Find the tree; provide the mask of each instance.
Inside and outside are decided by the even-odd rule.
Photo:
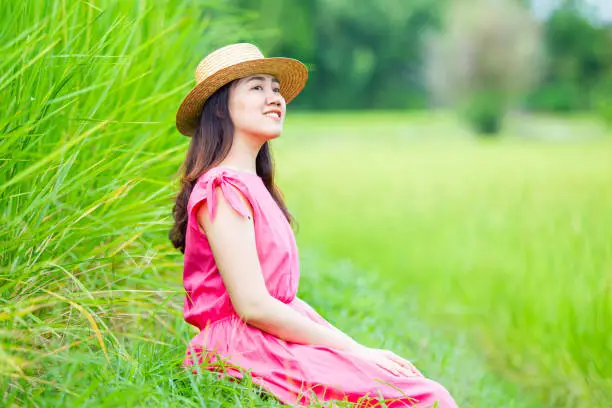
[[[551,14],[545,24],[544,39],[547,56],[547,68],[542,83],[530,98],[530,108],[562,112],[591,109],[597,106],[602,97],[602,85],[610,82],[610,78],[606,78],[612,69],[612,29],[607,25],[594,25],[584,11],[582,2],[573,0],[565,2]],[[609,92],[610,86],[604,88]]]
[[[427,97],[421,76],[421,68],[423,57],[422,38],[425,31],[437,24],[440,3],[445,0],[410,1],[400,0],[381,0],[373,2],[366,2],[359,0],[286,0],[281,2],[268,0],[233,0],[234,4],[241,8],[257,12],[260,18],[252,24],[252,32],[265,30],[265,35],[258,34],[257,43],[261,45],[266,54],[289,56],[300,59],[311,67],[309,84],[294,104],[313,109],[369,109],[421,107],[425,106]]]
[[[539,26],[530,15],[526,7],[513,0],[456,0],[450,4],[444,16],[442,30],[430,38],[426,68],[428,82],[435,103],[451,106],[466,118],[476,131],[483,134],[499,133],[505,113],[524,96],[536,82],[541,64],[541,36]]]

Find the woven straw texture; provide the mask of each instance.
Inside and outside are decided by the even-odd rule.
[[[202,109],[207,99],[222,86],[233,80],[256,74],[269,74],[275,76],[280,82],[280,91],[287,103],[294,99],[304,87],[308,77],[307,68],[299,61],[294,59],[277,57],[273,58],[265,58],[261,52],[256,46],[246,43],[239,43],[226,46],[216,50],[205,57],[198,65],[195,72],[196,85],[183,100],[177,112],[176,119],[176,127],[183,135],[192,136],[195,132]]]

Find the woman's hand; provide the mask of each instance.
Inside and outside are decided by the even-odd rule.
[[[374,362],[379,366],[397,376],[404,375],[411,377],[423,377],[422,373],[409,361],[388,350],[371,348],[360,345],[350,351],[357,354],[367,360]]]

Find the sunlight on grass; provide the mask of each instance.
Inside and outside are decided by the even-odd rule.
[[[378,124],[387,118],[360,114],[361,131],[348,124],[346,133],[340,125],[325,133],[313,117],[296,115],[278,145],[280,174],[288,199],[301,226],[300,244],[328,250],[332,257],[350,258],[359,266],[375,272],[381,280],[394,282],[395,294],[417,298],[422,306],[417,311],[422,317],[449,327],[470,331],[496,371],[557,403],[572,406],[593,406],[612,399],[612,372],[605,361],[612,351],[609,334],[612,309],[609,274],[612,263],[612,217],[607,208],[612,205],[612,142],[608,139],[557,144],[523,141],[510,135],[496,142],[468,139],[451,141],[438,133],[425,143],[399,137],[400,132],[378,133]],[[409,115],[394,121],[395,127],[410,126]],[[307,138],[311,126],[318,129],[315,138]]]

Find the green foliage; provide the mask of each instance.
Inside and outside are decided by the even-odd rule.
[[[545,76],[541,85],[530,97],[527,106],[534,109],[557,111],[563,112],[596,108],[599,102],[599,88],[607,81],[606,77],[612,68],[612,25],[594,25],[580,7],[583,2],[565,1],[560,7],[556,9],[545,23],[544,38],[548,58]]]
[[[600,99],[598,100],[597,105],[597,110],[602,119],[606,122],[607,125],[612,126],[612,97],[609,96],[612,91],[612,87],[607,86],[608,92],[606,95],[602,95]]]
[[[482,91],[472,95],[464,104],[461,113],[475,132],[482,135],[493,135],[498,134],[501,130],[506,108],[503,102],[505,97],[493,91]]]
[[[375,109],[421,107],[426,106],[426,91],[423,87],[421,70],[424,33],[438,24],[440,5],[444,0],[424,1],[383,0],[372,2],[353,0],[316,0],[310,1],[290,0],[279,2],[268,0],[234,0],[235,4],[259,13],[260,19],[253,22],[251,26],[264,31],[258,40],[269,54],[290,56],[302,60],[312,68],[308,86],[293,105],[318,110],[371,108]]]
[[[566,81],[567,82],[557,83],[542,84],[530,95],[526,99],[526,106],[528,109],[535,110],[549,111],[561,113],[569,113],[578,110],[578,106],[584,106],[586,96],[583,89],[577,83]]]
[[[311,70],[309,85],[294,103],[294,107],[314,109],[347,109],[424,108],[430,96],[425,85],[427,74],[423,74],[427,54],[433,51],[424,40],[426,34],[443,26],[442,16],[455,1],[415,1],[383,0],[375,2],[365,2],[350,0],[316,0],[310,1],[288,0],[277,2],[270,0],[232,0],[232,4],[250,10],[252,17],[243,32],[243,38],[256,41],[268,54],[290,56],[305,61]],[[535,74],[541,74],[543,81],[532,90],[534,72],[519,70],[517,76],[524,75],[526,80],[513,80],[531,84],[525,89],[521,89],[521,97],[527,90],[530,94],[523,104],[527,109],[565,112],[579,110],[592,109],[596,107],[593,91],[597,89],[602,74],[612,69],[610,26],[593,24],[582,9],[583,1],[566,1],[543,24],[543,46],[548,57],[547,64],[535,70]],[[512,25],[509,19],[497,19],[505,15],[516,16],[515,11],[508,14],[501,10],[508,7],[508,3],[499,5],[493,0],[486,0],[484,9],[473,2],[466,2],[467,20],[477,19],[483,27],[496,20],[494,26],[502,27]],[[521,47],[516,39],[511,37],[494,40],[500,42],[498,60],[509,64],[502,51],[518,52]],[[520,27],[512,27],[519,37],[526,35]],[[497,13],[484,13],[487,7],[496,7]],[[510,0],[513,4],[521,3],[526,8],[530,2]],[[471,52],[462,45],[458,45],[464,55]],[[250,29],[257,29],[258,35],[247,35]],[[515,68],[511,60],[509,66]]]
[[[608,126],[612,126],[612,72],[608,72],[605,78],[601,79],[594,97],[594,102],[596,110],[599,115]]]

